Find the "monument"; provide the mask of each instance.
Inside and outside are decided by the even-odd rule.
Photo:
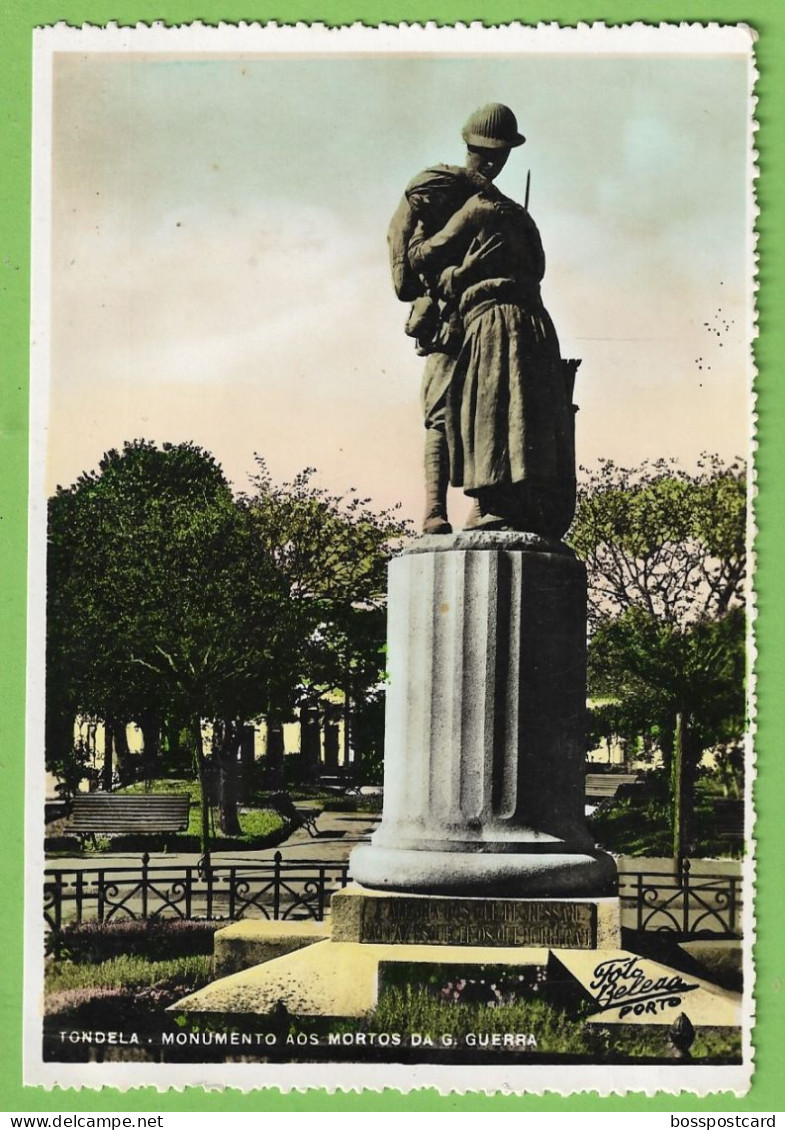
[[[496,104],[479,109],[466,123],[467,167],[482,183],[437,232],[428,232],[432,200],[423,200],[423,175],[408,190],[416,222],[409,240],[409,259],[443,318],[458,314],[465,331],[444,398],[451,481],[475,501],[464,532],[423,536],[390,565],[388,613],[388,671],[384,807],[381,828],[350,857],[353,878],[364,888],[440,896],[595,900],[543,907],[534,921],[532,905],[499,910],[508,922],[532,922],[540,944],[566,937],[583,937],[575,925],[617,890],[613,859],[595,850],[584,819],[586,688],[586,595],[584,567],[560,540],[571,520],[576,502],[572,390],[577,363],[561,360],[557,336],[539,295],[545,256],[529,210],[504,197],[492,183],[513,148],[523,143],[512,110]],[[384,917],[371,899],[374,937]]]
[[[578,362],[561,359],[558,338],[539,294],[545,255],[529,210],[505,196],[492,184],[512,150],[524,142],[511,109],[495,103],[473,113],[465,127],[467,167],[437,166],[414,178],[390,228],[393,274],[398,295],[414,301],[409,327],[426,362],[426,511],[423,535],[390,563],[384,802],[380,828],[349,859],[354,885],[332,895],[330,921],[304,930],[279,922],[241,923],[220,932],[215,943],[232,953],[223,968],[241,970],[179,1003],[183,1011],[267,1011],[278,1003],[301,1015],[363,1015],[375,1003],[381,969],[392,962],[547,966],[553,954],[598,950],[619,953],[620,925],[615,862],[595,849],[584,818],[586,699],[586,580],[584,567],[561,540],[574,516],[575,478],[573,385]],[[445,472],[474,501],[466,527],[454,534],[446,514]]]

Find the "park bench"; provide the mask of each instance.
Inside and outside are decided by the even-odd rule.
[[[316,823],[322,809],[316,808],[302,808],[295,805],[288,793],[280,792],[271,796],[266,803],[273,810],[285,819],[290,821],[297,827],[304,826],[311,837],[316,838],[318,834]]]
[[[48,825],[52,822],[66,818],[70,811],[70,802],[67,798],[59,796],[55,797],[45,797],[45,824]]]
[[[744,801],[732,798],[722,798],[716,797],[712,799],[715,833],[718,839],[731,845],[736,848],[742,847],[744,843]]]
[[[186,831],[189,822],[190,798],[189,794],[142,794],[136,795],[96,792],[75,796],[71,815],[65,830],[79,836],[83,847],[88,836],[95,843],[96,834],[112,835],[123,834],[162,834]]]
[[[357,786],[347,777],[339,774],[321,774],[318,779],[318,785],[319,789],[339,795],[344,795],[356,790]]]
[[[624,796],[629,796],[632,791],[640,787],[638,773],[587,773],[585,779],[585,796],[588,803],[611,799]]]

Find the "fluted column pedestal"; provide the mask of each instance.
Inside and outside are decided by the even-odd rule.
[[[385,744],[384,817],[370,844],[354,850],[350,865],[353,878],[366,887],[433,894],[528,896],[609,895],[617,888],[613,859],[595,851],[583,817],[586,702],[586,592],[584,568],[564,544],[521,533],[475,531],[421,538],[390,566],[388,616],[388,686]]]

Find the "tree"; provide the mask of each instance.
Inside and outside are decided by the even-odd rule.
[[[272,694],[271,707],[274,724],[276,716],[290,716],[298,707],[315,705],[326,690],[339,690],[343,696],[345,742],[350,747],[354,706],[374,696],[383,677],[385,660],[385,616],[387,564],[402,539],[412,535],[411,525],[392,510],[376,512],[353,490],[344,495],[334,494],[313,484],[314,468],[306,468],[291,482],[274,485],[263,459],[257,456],[257,473],[252,479],[251,492],[243,499],[259,535],[285,581],[290,602],[291,645],[287,660],[282,653],[278,663],[282,676]]]
[[[596,472],[586,472],[578,494],[578,508],[568,540],[587,566],[589,586],[589,618],[592,625],[618,616],[634,607],[663,622],[684,625],[706,618],[721,618],[730,608],[743,605],[746,570],[746,468],[740,460],[726,466],[717,456],[704,455],[692,476],[665,459],[629,470],[604,459]]]
[[[69,490],[58,490],[50,505],[50,537],[48,681],[53,710],[90,710],[104,717],[131,717],[157,708],[188,720],[195,766],[202,789],[201,837],[203,854],[209,864],[209,811],[202,720],[214,720],[217,760],[225,773],[233,773],[231,751],[238,724],[261,711],[267,701],[275,667],[276,641],[285,621],[286,590],[267,548],[258,538],[248,510],[236,502],[218,464],[209,454],[190,444],[156,446],[139,439],[103,456],[98,473],[86,473]],[[224,787],[227,821],[231,824],[231,786]]]
[[[705,456],[694,476],[664,461],[629,470],[607,461],[584,484],[569,541],[588,566],[590,630],[589,665],[590,694],[613,699],[625,725],[632,719],[656,734],[672,778],[674,856],[681,856],[690,841],[695,776],[702,753],[712,745],[737,739],[744,730],[745,619],[743,606],[746,569],[746,472],[740,460],[725,466],[717,456]]]

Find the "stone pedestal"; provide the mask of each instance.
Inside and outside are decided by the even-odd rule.
[[[586,589],[584,568],[564,544],[521,533],[475,531],[422,538],[389,566],[388,643],[389,682],[386,711],[384,808],[382,822],[369,845],[361,845],[351,854],[351,873],[362,886],[414,892],[515,897],[606,896],[617,890],[613,859],[595,850],[584,820],[584,772],[586,717]]]
[[[375,891],[351,887],[333,894],[331,902],[331,936],[333,941],[377,945],[448,947],[483,947],[491,951],[498,947],[599,949],[619,947],[621,939],[619,898],[561,898],[523,899],[437,896]]]
[[[329,938],[329,923],[322,921],[305,920],[301,921],[243,919],[217,930],[214,936],[214,970],[216,977],[224,977],[259,964],[270,961]]]

